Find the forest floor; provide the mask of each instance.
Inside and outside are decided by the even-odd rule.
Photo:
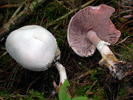
[[[0,100],[17,100],[28,99],[32,100],[36,99],[37,100],[41,100],[41,94],[47,100],[52,100],[58,97],[58,93],[55,89],[53,85],[53,81],[59,82],[59,75],[57,70],[55,66],[51,66],[47,71],[38,72],[32,71],[25,69],[12,58],[7,52],[5,48],[5,44],[6,38],[10,32],[20,27],[27,25],[38,25],[42,26],[51,32],[55,37],[57,41],[59,47],[61,51],[61,58],[59,62],[64,66],[65,66],[70,86],[67,87],[67,91],[72,98],[78,96],[86,96],[90,100],[133,100],[133,74],[131,73],[127,76],[122,79],[123,80],[114,79],[107,68],[99,65],[99,61],[101,60],[101,56],[97,49],[92,56],[88,57],[81,57],[75,54],[73,50],[70,47],[67,40],[67,31],[69,22],[72,16],[81,9],[85,8],[87,6],[96,6],[101,4],[105,4],[112,7],[116,9],[111,18],[112,21],[117,29],[121,31],[121,35],[117,43],[114,45],[109,46],[118,59],[125,60],[133,64],[133,5],[132,7],[133,2],[130,0],[120,0],[124,2],[122,2],[115,0],[43,0],[45,2],[37,3],[37,2],[42,0],[5,0],[10,2],[4,4],[4,1],[0,3],[0,40],[1,38],[0,47]],[[30,9],[30,5],[34,5],[32,10]],[[37,5],[35,5],[31,2],[36,1]],[[123,17],[129,15],[132,17]],[[26,11],[24,9],[27,7]],[[21,18],[23,18],[19,20],[18,18]],[[14,23],[10,22],[13,21]]]

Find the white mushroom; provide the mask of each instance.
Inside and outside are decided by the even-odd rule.
[[[22,27],[10,33],[6,40],[6,44],[5,44],[7,51],[12,57],[13,58],[23,67],[30,70],[35,71],[44,71],[48,69],[52,64],[53,62],[56,62],[55,64],[56,67],[59,72],[60,76],[60,83],[58,84],[62,83],[62,85],[64,81],[67,77],[65,69],[58,61],[57,63],[56,60],[58,60],[60,57],[60,51],[57,45],[55,37],[47,30],[40,26],[36,25],[28,25],[23,27]]]

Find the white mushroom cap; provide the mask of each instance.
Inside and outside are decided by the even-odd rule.
[[[8,53],[20,64],[25,68],[30,70],[37,71],[43,71],[50,67],[55,58],[57,49],[57,45],[56,40],[52,34],[48,31],[42,27],[37,25],[29,25],[22,27],[10,33],[8,37],[7,36],[6,44],[6,48]]]

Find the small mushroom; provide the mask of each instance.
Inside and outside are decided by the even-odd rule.
[[[55,37],[47,30],[40,26],[36,25],[27,25],[11,32],[7,38],[6,40],[6,44],[5,44],[7,52],[23,67],[30,70],[35,71],[44,71],[48,69],[52,64],[54,61],[56,67],[59,72],[60,76],[60,81],[59,86],[61,82],[63,84],[65,80],[67,77],[65,69],[59,62],[56,61],[60,58],[60,51],[57,45]]]
[[[98,63],[107,67],[108,67],[113,76],[119,78],[117,79],[122,79],[126,74],[126,72],[130,72],[130,70],[123,70],[123,68],[118,68],[118,63],[122,63],[122,61],[119,61],[115,56],[111,50],[109,49],[108,45],[115,44],[119,38],[121,34],[121,32],[115,28],[115,27],[110,19],[111,16],[115,9],[111,7],[104,4],[101,4],[101,5],[93,7],[94,6],[89,6],[81,10],[74,15],[71,19],[68,27],[68,31],[67,36],[68,42],[70,46],[74,51],[76,54],[82,57],[86,57],[90,56],[94,53],[96,48],[98,49],[101,54],[102,58],[102,60]]]

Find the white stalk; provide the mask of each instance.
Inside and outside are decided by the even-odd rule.
[[[64,82],[67,78],[66,71],[64,66],[58,62],[56,62],[55,65],[59,73],[60,77],[59,88],[60,86],[60,85],[64,83]]]
[[[97,46],[97,48],[101,54],[102,58],[102,59],[99,63],[100,65],[104,65],[109,68],[109,69],[111,72],[116,73],[116,66],[115,65],[118,61],[118,60],[113,53],[109,48],[107,45],[109,43],[102,41],[100,41]]]
[[[127,63],[127,64],[122,61],[119,61],[115,56],[112,51],[111,51],[107,45],[111,45],[107,42],[103,41],[97,36],[95,32],[91,30],[92,31],[89,31],[87,35],[88,39],[92,42],[92,44],[96,46],[100,53],[102,57],[102,59],[99,63],[102,67],[103,65],[107,67],[107,69],[108,67],[110,71],[113,76],[114,77],[119,79],[120,80],[124,77],[128,75],[130,72],[131,74],[132,69],[132,65]]]
[[[103,65],[109,68],[109,69],[114,77],[116,77],[116,74],[119,74],[115,71],[117,70],[117,66],[115,65],[118,61],[118,60],[113,53],[109,48],[107,45],[111,45],[107,42],[103,41],[97,36],[95,32],[91,30],[92,31],[89,31],[87,35],[88,39],[92,42],[92,44],[96,46],[100,53],[102,57],[102,59],[99,63],[102,67]]]

